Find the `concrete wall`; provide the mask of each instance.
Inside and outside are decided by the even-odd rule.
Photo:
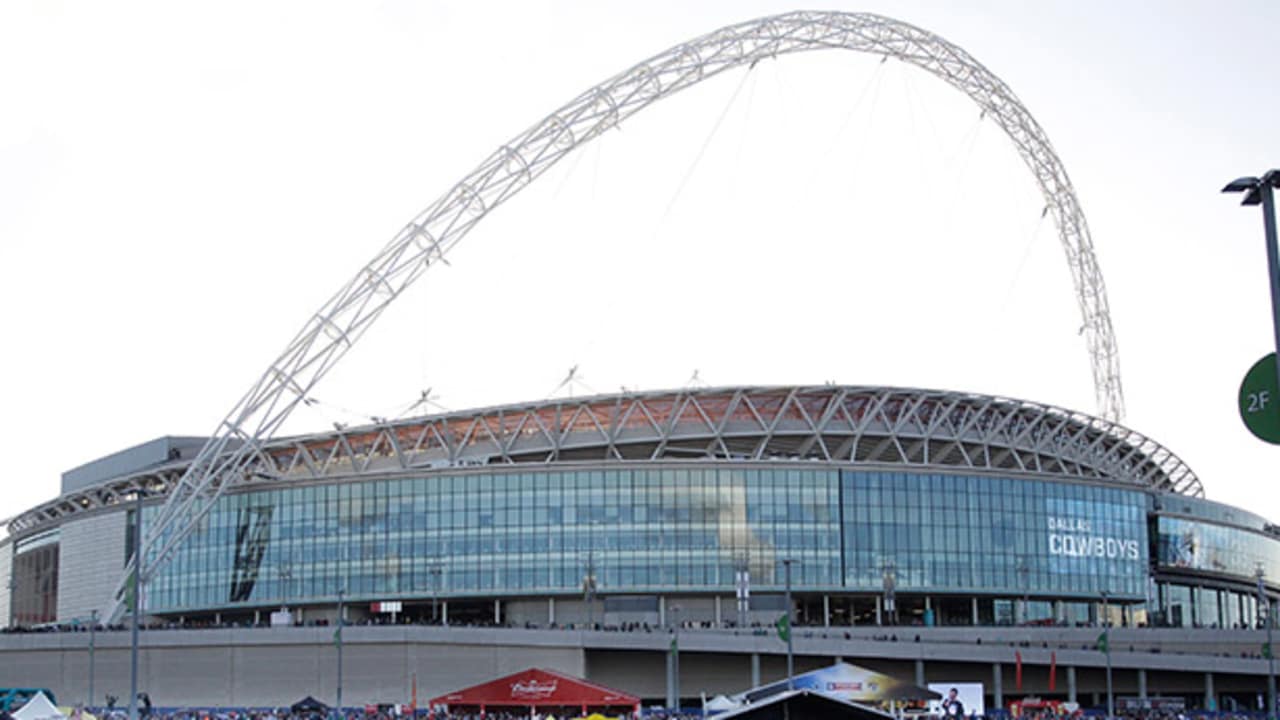
[[[652,703],[665,697],[666,660],[672,635],[662,630],[634,633],[409,626],[352,626],[344,631],[344,702],[352,706],[372,702],[407,702],[416,672],[420,704],[441,693],[535,666],[558,670],[634,693]],[[141,686],[160,705],[282,705],[309,694],[333,703],[337,656],[332,627],[264,629],[165,630],[142,633]],[[1050,653],[1055,652],[1058,669],[1056,697],[1067,693],[1066,667],[1076,667],[1081,703],[1104,686],[1104,657],[1097,651],[1002,645],[921,641],[892,642],[802,635],[795,633],[797,673],[829,664],[838,658],[911,681],[915,679],[916,661],[923,662],[926,682],[982,681],[990,691],[994,666],[999,665],[1006,700],[1028,694],[1048,694]],[[772,634],[689,631],[680,633],[681,687],[686,703],[700,695],[742,691],[751,685],[752,654],[758,656],[762,682],[785,676],[785,644]],[[1118,650],[1112,654],[1117,693],[1137,694],[1139,669],[1147,671],[1149,694],[1197,696],[1204,690],[1204,673],[1213,672],[1217,692],[1256,692],[1265,686],[1265,661],[1209,654],[1185,655]],[[84,701],[88,690],[88,632],[0,634],[0,686],[51,687],[62,703]],[[94,702],[101,703],[106,693],[127,696],[129,634],[107,631],[97,634]],[[1014,648],[1024,657],[1023,689],[1015,689]],[[1225,631],[1197,631],[1206,636]]]
[[[139,664],[139,689],[149,693],[156,705],[228,705],[271,706],[288,705],[310,693],[328,704],[336,701],[337,650],[332,641],[333,628],[144,632]],[[430,630],[422,642],[409,640],[394,628],[347,627],[343,632],[344,705],[353,706],[374,702],[409,702],[415,673],[420,706],[438,694],[536,666],[580,676],[585,672],[581,648],[432,642]],[[87,699],[89,678],[88,632],[8,636],[0,653],[0,687],[49,687],[62,705]],[[129,684],[129,633],[97,633],[94,654],[94,704],[104,704],[106,693],[127,699]]]
[[[11,578],[13,545],[10,539],[0,542],[0,628],[8,627],[11,619],[11,597],[9,583]]]
[[[93,610],[104,607],[123,569],[127,512],[109,512],[65,523],[61,529],[57,608],[58,622],[69,622],[75,618],[88,618]]]

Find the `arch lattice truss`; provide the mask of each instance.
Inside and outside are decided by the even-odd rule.
[[[926,30],[871,13],[795,12],[734,24],[677,46],[645,60],[576,97],[504,145],[403,228],[366,266],[311,318],[278,359],[227,416],[210,441],[171,492],[145,535],[141,578],[145,583],[168,558],[226,485],[241,480],[284,420],[392,301],[431,266],[438,262],[490,211],[505,202],[571,152],[651,104],[713,76],[783,54],[826,49],[844,49],[890,56],[930,72],[969,96],[1008,135],[1032,172],[1058,227],[1076,290],[1091,362],[1099,413],[1108,420],[1121,420],[1124,412],[1117,353],[1103,281],[1096,261],[1088,228],[1068,176],[1040,126],[1004,83],[962,49]],[[109,616],[118,615],[132,562],[118,586]]]
[[[958,392],[885,387],[822,386],[814,387],[733,387],[641,392],[529,402],[394,421],[271,440],[263,445],[270,466],[257,466],[241,487],[263,489],[313,481],[345,482],[358,479],[529,464],[699,461],[758,462],[797,461],[837,464],[842,467],[891,467],[1074,478],[1156,492],[1203,496],[1203,487],[1194,472],[1167,447],[1125,426],[1068,409],[1027,401]],[[75,491],[16,516],[8,526],[18,536],[126,501],[137,488],[165,495],[179,484],[189,463],[182,459]]]

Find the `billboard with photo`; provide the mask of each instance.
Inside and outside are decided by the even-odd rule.
[[[946,718],[955,717],[981,716],[985,715],[984,696],[984,685],[980,683],[928,683],[928,689],[941,695],[941,700],[930,700],[929,705],[930,713]],[[959,702],[960,708],[951,703],[952,690],[955,690],[954,697]]]

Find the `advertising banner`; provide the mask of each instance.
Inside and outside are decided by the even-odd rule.
[[[940,697],[937,693],[880,673],[846,663],[838,663],[829,667],[797,675],[792,679],[795,690],[809,690],[853,702],[868,704],[892,700],[928,700]],[[786,689],[786,682],[782,681],[751,690],[733,699],[754,702]]]
[[[980,683],[929,683],[928,689],[941,695],[941,699],[929,701],[929,713],[945,718],[955,718],[985,715],[984,696],[984,685]]]

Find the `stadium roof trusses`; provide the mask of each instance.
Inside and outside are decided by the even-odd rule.
[[[627,393],[541,401],[399,420],[271,441],[239,481],[241,485],[262,485],[497,465],[541,465],[570,462],[667,461],[812,461],[849,465],[894,466],[1059,475],[1203,497],[1203,488],[1195,473],[1170,450],[1142,434],[1111,421],[1041,403],[967,393],[896,388],[823,385],[811,387],[737,387]],[[142,483],[152,492],[169,489],[185,469],[185,464],[174,464],[69,494],[15,518],[9,529],[15,534],[71,514],[120,501]]]

